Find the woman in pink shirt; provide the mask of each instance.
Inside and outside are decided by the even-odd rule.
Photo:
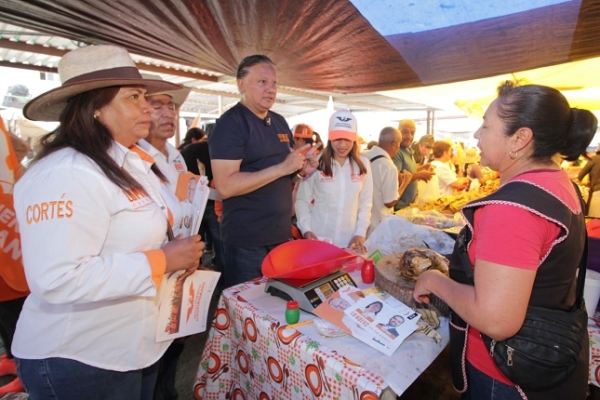
[[[586,236],[582,203],[576,189],[565,172],[551,158],[560,153],[565,160],[576,160],[585,150],[597,129],[597,120],[591,112],[570,107],[563,95],[553,88],[535,85],[516,86],[513,82],[505,82],[498,89],[499,97],[487,108],[482,125],[475,134],[481,153],[481,163],[500,173],[500,187],[497,192],[465,206],[463,213],[469,222],[464,229],[473,238],[466,243],[467,255],[474,272],[474,286],[458,282],[437,271],[424,272],[419,278],[414,291],[415,300],[427,302],[429,294],[434,294],[446,302],[467,325],[467,334],[463,336],[464,345],[451,347],[453,353],[459,357],[453,359],[454,385],[466,399],[585,399],[587,387],[587,332],[582,333],[580,362],[567,379],[551,387],[538,390],[524,390],[513,383],[498,369],[484,344],[481,334],[500,341],[514,336],[522,327],[528,305],[568,311],[575,302],[576,272],[582,259]]]

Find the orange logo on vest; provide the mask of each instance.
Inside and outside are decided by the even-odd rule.
[[[290,139],[289,141],[289,136],[286,134],[278,134],[278,136],[280,140],[280,142],[288,142],[289,144]]]

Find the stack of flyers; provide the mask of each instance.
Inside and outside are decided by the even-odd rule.
[[[221,273],[207,270],[197,270],[192,274],[183,278],[183,270],[166,274],[161,284],[158,299],[158,321],[156,329],[156,342],[165,341],[206,331],[210,303]]]
[[[405,339],[417,329],[417,325],[420,315],[400,301],[377,289],[372,288],[362,291],[349,285],[340,289],[314,310],[315,314],[337,326],[349,334],[387,355],[392,355]]]
[[[183,237],[188,237],[198,232],[210,193],[210,189],[207,176],[197,176],[190,172],[186,172],[178,175],[178,180],[175,194],[180,201],[182,213],[182,220],[180,226],[173,226],[174,235],[177,236],[182,233]]]

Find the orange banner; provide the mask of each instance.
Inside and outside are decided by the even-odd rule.
[[[19,169],[19,163],[15,154],[9,134],[0,116],[0,158],[1,162],[0,175],[0,295],[0,301],[6,301],[21,297],[28,294],[28,288],[23,268],[20,241],[20,236],[13,203],[13,188]]]

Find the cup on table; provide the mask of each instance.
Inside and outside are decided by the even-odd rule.
[[[592,270],[587,269],[586,274],[584,289],[584,298],[589,318],[592,318],[594,316],[598,303],[600,299],[600,273]]]

